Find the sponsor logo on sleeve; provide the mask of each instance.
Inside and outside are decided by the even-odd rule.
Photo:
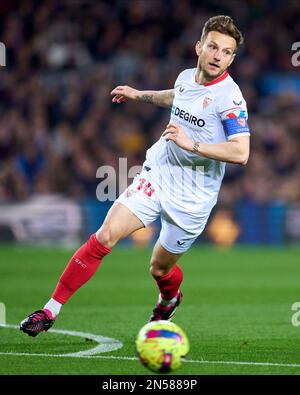
[[[237,106],[240,106],[242,104],[242,100],[241,100],[238,102],[234,100],[233,99],[233,103]]]
[[[181,85],[178,85],[175,87],[178,91],[180,94],[184,92],[185,88],[180,84]]]

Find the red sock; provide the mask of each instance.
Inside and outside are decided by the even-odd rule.
[[[78,249],[69,262],[66,268],[60,278],[52,297],[53,299],[62,304],[66,303],[73,293],[91,278],[96,271],[103,257],[111,251],[110,249],[104,246],[96,239],[96,235],[94,233],[87,242]]]
[[[165,300],[170,300],[176,296],[183,279],[183,275],[182,271],[178,265],[176,264],[171,270],[171,271],[164,275],[159,277],[153,276],[154,277],[156,281],[161,294],[161,297]]]

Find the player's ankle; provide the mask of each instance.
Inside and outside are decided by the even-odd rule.
[[[62,306],[63,305],[54,299],[52,297],[45,305],[43,309],[49,317],[51,320],[52,318],[54,321],[59,314]],[[49,311],[49,315],[48,313]],[[51,318],[50,316],[51,314]]]
[[[180,292],[178,289],[178,291],[174,297],[170,299],[167,299],[163,298],[161,294],[159,296],[159,304],[161,304],[163,306],[169,306],[175,304],[177,300],[178,294]]]

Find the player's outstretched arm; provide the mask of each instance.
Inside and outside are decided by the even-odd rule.
[[[124,102],[128,100],[133,100],[145,103],[149,103],[154,104],[161,107],[170,108],[172,107],[174,96],[174,89],[157,91],[140,91],[129,86],[118,86],[111,91],[112,98],[112,102],[116,103],[120,103]]]
[[[246,165],[249,156],[250,146],[250,140],[249,136],[242,136],[233,138],[227,142],[211,144],[209,143],[195,142],[186,134],[180,125],[173,123],[169,123],[166,129],[162,134],[166,139],[174,141],[178,146],[191,152],[212,159],[237,164]]]

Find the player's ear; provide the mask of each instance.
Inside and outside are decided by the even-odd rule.
[[[232,57],[228,65],[228,67],[231,65],[235,58],[236,54],[235,52],[232,56]]]
[[[201,47],[201,42],[199,41],[197,41],[195,45],[195,51],[198,57],[199,56],[200,56],[201,49],[202,45]]]

